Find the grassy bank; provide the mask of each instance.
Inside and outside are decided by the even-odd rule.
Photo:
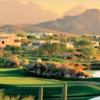
[[[48,96],[49,98],[49,96],[54,98],[55,97],[61,97],[62,90],[63,84],[65,80],[48,79],[44,78],[28,77],[24,76],[24,74],[23,70],[19,69],[20,68],[10,69],[12,68],[8,69],[7,68],[5,69],[0,69],[0,88],[3,89],[4,89],[4,93],[7,95],[35,95],[33,96],[37,97],[39,92],[39,87],[42,85],[44,88],[44,97],[45,95],[46,99],[43,100],[49,100],[47,99]],[[90,84],[86,83],[82,84],[84,83],[79,83],[74,81],[70,81],[66,80],[68,84],[68,94],[69,100],[73,100],[72,97],[70,96],[80,96],[84,96],[82,97],[83,99],[81,100],[87,100],[83,98],[91,98],[89,97],[93,95],[95,95],[93,96],[99,95],[100,91],[100,85]],[[88,80],[91,81],[95,81],[98,79],[90,79],[92,80]],[[73,99],[76,100],[80,100],[78,99],[77,98],[77,97],[75,98],[77,99]],[[48,99],[50,100],[54,100],[52,99]],[[58,98],[57,100],[59,100]]]
[[[35,98],[38,98],[39,91],[39,87],[42,85],[44,88],[44,97],[45,99],[43,100],[51,100],[46,98],[55,98],[57,99],[55,100],[59,100],[56,98],[60,98],[61,98],[62,94],[61,96],[62,92],[62,85],[52,84],[53,85],[49,84],[48,85],[46,84],[39,84],[37,85],[33,84],[35,85],[31,84],[24,85],[22,84],[10,85],[6,85],[2,84],[1,86],[0,84],[0,88],[4,88],[4,93],[7,95],[14,96],[19,95],[23,96],[28,95],[34,95]],[[77,84],[68,84],[68,99],[71,100],[75,100],[73,99],[78,100],[76,99],[80,100],[79,98],[83,98],[82,100],[88,100],[85,98],[91,98],[91,96],[95,96],[93,97],[100,95],[100,90],[99,86],[84,84],[79,84],[75,83]]]

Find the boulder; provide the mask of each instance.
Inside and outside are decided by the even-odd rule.
[[[65,76],[64,74],[64,78],[71,78],[71,75],[70,74],[66,74]]]
[[[81,79],[85,79],[85,76],[80,76],[77,78]]]
[[[39,63],[42,63],[42,61],[39,57],[36,61],[37,65]]]

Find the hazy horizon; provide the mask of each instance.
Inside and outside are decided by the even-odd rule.
[[[69,0],[71,1],[67,0],[0,0],[0,25],[11,24],[35,24],[44,22],[48,21],[57,20],[55,19],[63,18],[63,17],[68,15],[72,16],[76,16],[81,14],[87,10],[88,9],[100,9],[99,5],[100,3],[100,1],[96,0],[95,1],[94,3],[94,0]]]
[[[93,8],[96,9],[94,8],[100,9],[99,3],[100,5],[100,0],[0,0],[1,1],[18,1],[22,3],[26,3],[31,1],[31,2],[39,4],[40,6],[47,10],[50,10],[54,12],[60,16],[64,14],[62,13],[64,13],[68,10],[74,7],[79,5],[83,5],[90,9],[92,8],[93,10]]]

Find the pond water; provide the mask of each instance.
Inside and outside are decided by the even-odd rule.
[[[100,100],[100,96],[96,97],[88,100]]]
[[[97,77],[98,78],[99,77],[100,79],[100,70],[95,70],[97,71],[93,70],[92,69],[91,73],[93,77]]]

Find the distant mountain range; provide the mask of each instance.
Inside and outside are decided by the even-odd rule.
[[[0,32],[13,33],[22,32],[26,33],[41,32],[51,32],[62,33],[66,33],[78,35],[83,34],[100,34],[100,10],[96,9],[89,9],[87,10],[81,14],[76,16],[66,16],[60,19],[58,19],[54,21],[49,21],[38,24],[32,25],[8,25],[0,26]]]
[[[59,16],[54,12],[50,10],[46,10],[41,7],[41,6],[36,3],[34,3],[30,1],[25,4],[19,2],[14,0],[10,0],[10,1],[5,0],[3,1],[4,0],[0,1],[0,25],[4,25],[11,24],[9,25],[20,24],[35,24],[48,21],[53,20],[54,20],[60,17],[61,16]],[[68,15],[73,16],[78,15],[84,12],[87,8],[87,7],[83,5],[79,5],[77,6],[72,8],[65,12],[61,17],[67,16]]]
[[[32,25],[3,25],[5,26],[0,26],[0,33],[4,32],[2,33],[9,33],[7,34],[12,33],[27,33],[25,34],[29,33],[33,33],[40,32],[41,33],[46,32],[50,32],[60,34],[66,34],[63,32],[52,30],[47,29],[43,28],[36,27]]]
[[[47,21],[52,20],[54,20],[58,18],[58,15],[52,11],[43,9],[40,5],[37,4],[32,2],[28,2],[25,4],[19,2],[14,0],[8,1],[10,0],[6,1],[2,1],[4,0],[0,1],[0,23],[1,25],[10,24],[34,24]]]
[[[66,11],[61,17],[67,16],[68,15],[72,16],[76,16],[81,14],[87,10],[87,7],[83,5],[79,5],[77,6],[72,8]]]
[[[61,33],[78,34],[100,34],[100,10],[98,9],[86,9],[88,8],[83,5],[80,5],[73,8],[67,11],[60,17],[55,13],[49,10],[46,10],[42,8],[42,7],[35,3],[31,2],[29,2],[25,4],[19,3],[21,2],[14,1],[10,0],[12,1],[0,1],[0,32],[14,33],[19,32],[29,33],[38,32],[54,32]]]
[[[34,25],[34,26],[44,28],[50,29],[58,31],[70,33],[77,34],[87,34],[85,33],[90,34],[100,34],[100,10],[98,9],[87,9],[86,11],[79,15],[75,16],[66,16],[60,19],[58,19],[54,21],[50,21]]]

